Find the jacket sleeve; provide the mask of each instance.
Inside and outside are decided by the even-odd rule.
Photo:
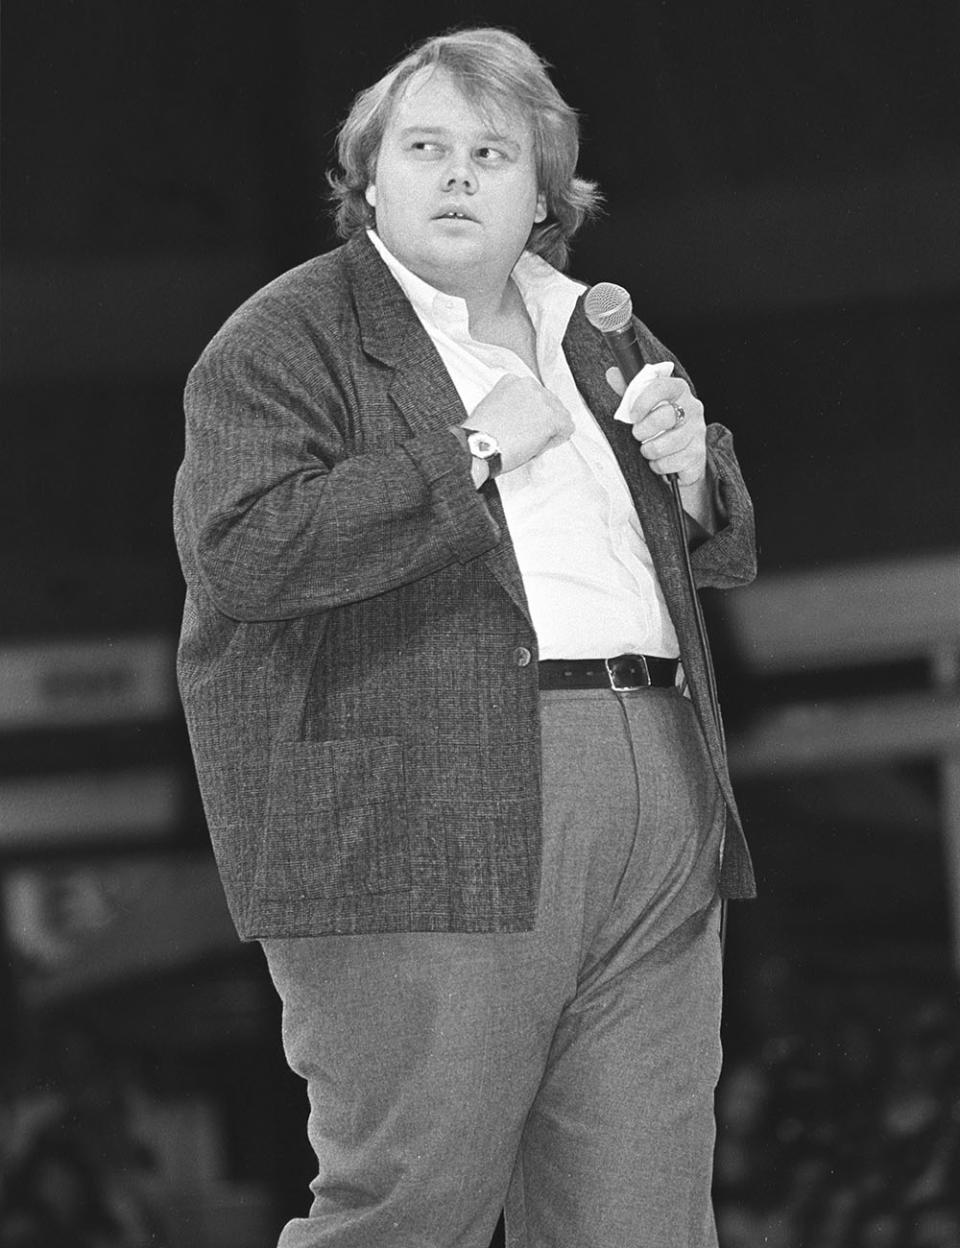
[[[373,596],[422,577],[454,561],[467,561],[495,545],[501,535],[470,475],[469,465],[456,438],[446,429],[411,437],[402,443],[358,453],[349,432],[356,419],[357,395],[348,397],[317,354],[307,372],[300,357],[294,365],[262,335],[253,343],[248,335],[221,333],[200,359],[186,384],[186,451],[175,489],[175,521],[181,556],[220,612],[239,621],[287,619]]]
[[[732,433],[722,425],[713,423],[707,426],[707,450],[708,468],[715,483],[719,513],[724,518],[720,529],[696,546],[691,553],[691,563],[698,586],[702,588],[732,588],[750,583],[757,574],[757,554],[754,516],[752,503],[735,454]],[[645,360],[673,360],[675,375],[686,381],[693,393],[697,393],[693,381],[680,361],[643,323],[634,319]]]
[[[709,424],[707,430],[708,465],[717,491],[718,509],[724,518],[721,528],[691,551],[691,563],[698,586],[724,589],[748,584],[755,578],[757,570],[757,555],[753,506],[734,451],[732,433],[721,424]]]

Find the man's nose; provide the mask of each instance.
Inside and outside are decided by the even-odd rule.
[[[468,157],[461,155],[455,155],[450,160],[444,172],[443,186],[446,190],[462,189],[468,192],[476,191],[477,183],[476,174]]]

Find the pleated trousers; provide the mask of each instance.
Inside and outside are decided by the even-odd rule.
[[[504,1205],[509,1248],[715,1248],[716,1238],[710,1195],[714,1133],[713,1098],[720,1067],[721,971],[717,883],[723,821],[721,800],[691,704],[675,690],[649,689],[623,695],[600,689],[543,693],[544,835],[541,894],[535,931],[517,934],[382,934],[264,941],[268,967],[283,1004],[283,1039],[288,1063],[306,1080],[309,1102],[308,1134],[319,1161],[310,1215],[287,1223],[277,1248],[487,1248]]]

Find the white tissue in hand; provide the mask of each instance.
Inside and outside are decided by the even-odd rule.
[[[619,406],[615,414],[614,419],[623,423],[634,424],[636,419],[631,412],[631,408],[638,395],[654,380],[672,375],[674,365],[673,361],[662,361],[654,364],[646,363],[631,381],[623,395]]]

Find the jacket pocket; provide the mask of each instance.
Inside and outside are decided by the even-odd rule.
[[[269,898],[335,897],[359,893],[388,893],[408,890],[411,885],[410,854],[403,777],[403,748],[393,737],[355,740],[282,742],[273,751],[269,773],[265,825],[255,873],[255,892]]]

